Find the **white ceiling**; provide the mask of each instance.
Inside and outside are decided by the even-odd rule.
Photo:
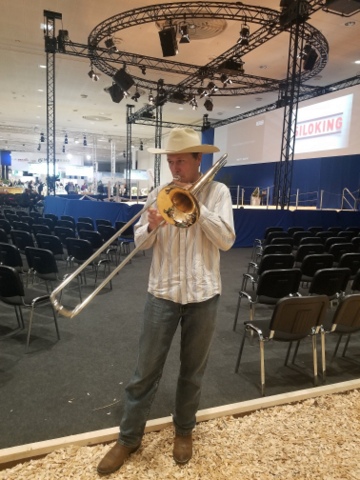
[[[156,4],[145,0],[108,0],[101,2],[94,0],[2,0],[2,10],[0,25],[0,149],[25,152],[36,152],[41,132],[46,133],[46,70],[39,67],[46,63],[43,32],[39,26],[44,22],[43,11],[49,10],[62,13],[62,22],[56,19],[55,28],[68,30],[70,41],[86,45],[88,36],[95,26],[106,19],[125,11]],[[103,89],[111,85],[111,78],[102,73],[98,82],[91,81],[88,75],[90,64],[89,59],[56,53],[55,58],[56,71],[55,82],[56,155],[61,154],[65,132],[69,138],[68,152],[91,154],[96,143],[98,161],[110,159],[110,138],[114,141],[119,159],[126,146],[126,104],[133,103],[136,111],[147,103],[148,92],[144,92],[137,104],[126,98],[117,105]],[[317,86],[324,86],[360,74],[360,65],[355,62],[360,60],[359,42],[360,34],[360,13],[346,18],[319,10],[308,22],[319,30],[329,42],[329,58],[326,66],[309,84]],[[284,32],[244,57],[246,74],[278,79],[286,78],[289,34]],[[170,58],[176,61],[196,65],[204,65],[236,44],[241,26],[239,22],[228,21],[223,32],[213,38],[194,40],[189,44],[179,44],[179,55]],[[162,59],[162,54],[155,22],[123,30],[114,36],[119,50]],[[225,119],[276,101],[277,92],[234,97],[213,97],[215,107],[208,117],[217,120]],[[163,121],[200,125],[206,112],[201,99],[197,110],[193,111],[188,104],[180,105],[168,102],[163,108]],[[133,124],[132,129],[133,144],[137,148],[141,139],[146,147],[154,144],[154,126]],[[167,83],[177,84],[182,78],[172,73],[151,71],[146,74],[156,82],[160,76]],[[246,5],[261,6],[279,11],[279,0],[246,0]],[[139,75],[138,67],[128,67],[127,72]],[[88,147],[82,147],[83,135],[87,135]],[[346,22],[355,22],[353,26],[346,26]],[[252,33],[258,26],[250,25]]]

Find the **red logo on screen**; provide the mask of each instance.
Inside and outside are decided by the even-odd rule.
[[[315,119],[303,121],[298,123],[296,129],[296,139],[302,139],[318,137],[326,135],[339,134],[341,133],[343,122],[343,113],[339,113]]]

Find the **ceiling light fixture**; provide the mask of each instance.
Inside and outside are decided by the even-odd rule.
[[[83,146],[87,146],[87,138],[85,134],[83,137]]]
[[[41,133],[40,136],[40,142],[43,143],[45,142],[45,138],[44,133]]]
[[[140,97],[141,96],[138,90],[138,86],[136,86],[136,90],[134,94],[131,98],[133,101],[138,102],[138,100]]]
[[[190,38],[188,33],[188,29],[187,25],[182,25],[179,27],[180,35],[181,33],[181,38],[179,42],[181,44],[190,43]]]
[[[250,29],[246,22],[242,26],[240,32],[240,37],[237,43],[241,46],[248,46],[249,44]]]
[[[109,38],[105,40],[105,45],[109,52],[110,53],[114,53],[118,52],[118,50],[112,37]]]
[[[65,145],[69,144],[68,143],[68,137],[67,133],[65,133],[64,142]]]
[[[92,64],[90,67],[90,72],[89,70],[88,75],[93,81],[97,81],[99,80],[99,76],[97,75],[93,69],[93,68]]]
[[[232,80],[225,74],[222,74],[220,78],[220,79],[223,84],[223,86],[225,89],[228,84],[232,84]]]
[[[149,104],[152,105],[154,104],[154,97],[152,91],[151,89],[148,97]]]
[[[141,72],[143,75],[146,75],[146,67],[144,66],[140,66]]]
[[[197,110],[198,106],[198,104],[195,96],[193,96],[189,103],[192,107],[193,110]]]
[[[205,95],[209,96],[218,91],[218,87],[216,86],[214,82],[210,81],[212,82],[209,82],[206,88],[206,93]]]

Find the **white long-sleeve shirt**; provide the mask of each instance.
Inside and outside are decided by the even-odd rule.
[[[220,250],[226,251],[231,248],[235,240],[232,204],[230,193],[228,189],[224,184],[212,181],[196,196],[200,207],[200,216],[198,221],[189,228],[181,228],[168,224],[159,228],[154,235],[149,236],[148,227],[147,212],[143,213],[135,228],[135,244],[143,243],[142,248],[147,249],[153,247],[153,254],[147,291],[156,297],[165,299],[182,304],[202,302],[211,298],[217,294],[221,294],[220,261]],[[151,192],[147,201],[147,206],[155,199],[160,187]],[[156,203],[152,206],[156,208]]]

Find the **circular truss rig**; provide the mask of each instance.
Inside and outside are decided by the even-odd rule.
[[[111,17],[97,25],[90,33],[88,39],[88,55],[93,66],[112,78],[117,71],[116,64],[123,64],[162,72],[167,70],[185,77],[177,84],[165,84],[160,86],[167,99],[175,92],[179,92],[189,101],[198,95],[205,79],[222,82],[224,72],[232,82],[223,87],[219,86],[213,94],[217,96],[236,96],[278,91],[286,79],[273,80],[275,79],[246,74],[241,67],[244,56],[290,28],[290,25],[283,26],[280,12],[268,8],[245,5],[240,2],[231,3],[225,2],[178,2],[180,3],[160,4],[127,11]],[[242,24],[250,23],[259,25],[258,29],[248,36],[247,44],[240,47],[237,43],[207,64],[200,66],[119,51],[111,51],[103,46],[105,41],[125,29],[148,23],[155,23],[159,25],[175,25],[197,19],[215,19],[238,21]],[[301,72],[301,91],[312,89],[304,83],[316,75],[326,66],[329,49],[328,42],[321,32],[304,20],[303,25],[303,38],[317,53],[317,59],[312,69]],[[158,88],[158,82],[131,75],[137,87],[153,91]],[[307,0],[306,5],[306,17],[323,6],[323,2],[316,0]]]

